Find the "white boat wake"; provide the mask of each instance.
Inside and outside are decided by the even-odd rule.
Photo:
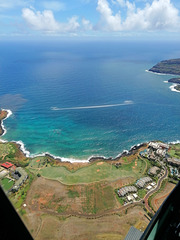
[[[130,100],[125,100],[127,101],[122,102],[124,103],[116,104],[103,105],[89,106],[73,107],[64,108],[52,107],[51,106],[51,110],[56,111],[72,110],[76,110],[89,109],[105,108],[109,108],[114,107],[127,105],[134,104],[134,102]]]

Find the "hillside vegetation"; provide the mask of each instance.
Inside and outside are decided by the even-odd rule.
[[[160,62],[154,66],[150,69],[148,70],[150,71],[158,73],[171,74],[176,75],[180,75],[180,58],[176,59],[165,60]]]

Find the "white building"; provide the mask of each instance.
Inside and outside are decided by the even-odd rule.
[[[148,190],[152,189],[152,186],[150,185],[145,188]]]
[[[133,194],[133,196],[136,200],[138,197],[138,195],[137,194]]]
[[[127,200],[130,202],[134,200],[134,197],[132,195],[128,195],[130,196],[127,196]]]

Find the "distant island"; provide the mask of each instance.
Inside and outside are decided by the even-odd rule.
[[[178,84],[173,87],[178,91],[180,91],[180,78],[171,78],[173,79],[169,79],[168,82]]]
[[[180,58],[176,59],[165,60],[160,62],[154,66],[150,69],[148,70],[150,71],[158,73],[167,74],[180,75]]]
[[[158,63],[150,69],[148,70],[155,73],[167,74],[180,75],[180,58],[176,59],[165,60]],[[180,78],[172,78],[168,80],[168,82],[177,84],[174,88],[175,90],[180,91]]]
[[[177,91],[180,91],[180,85],[178,85],[174,87]]]
[[[169,79],[168,82],[173,83],[180,84],[180,78],[171,78],[173,79]]]

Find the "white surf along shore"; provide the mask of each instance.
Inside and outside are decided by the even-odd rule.
[[[179,94],[180,91],[176,90],[176,88],[174,88],[180,84],[174,84],[169,87],[171,90],[171,91],[176,92],[178,92]]]
[[[157,75],[170,75],[174,76],[176,75],[162,73],[155,72],[147,70],[144,71],[150,73]]]
[[[170,74],[166,74],[154,72],[147,70],[144,71],[146,72],[158,75],[168,75],[177,77],[177,75]],[[174,92],[178,92],[179,94],[180,91],[179,91],[174,88],[178,85],[180,84],[172,84],[169,88],[170,90]],[[168,81],[164,81],[164,83],[170,83]]]
[[[12,140],[11,142],[18,144],[20,149],[25,155],[26,157],[30,157],[31,158],[44,156],[48,155],[55,159],[60,160],[62,162],[79,163],[89,163],[91,158],[97,158],[97,156],[92,156],[87,159],[81,160],[80,159],[66,158],[53,155],[51,153],[47,152],[42,153],[38,154],[30,154],[30,150],[29,152],[25,147],[25,144],[21,141],[16,141]],[[13,114],[11,110],[5,109],[0,109],[7,112],[8,113],[6,117],[2,120],[1,121],[1,125],[3,130],[3,134],[0,137],[4,136],[7,132],[7,130],[5,129],[3,121],[10,117]],[[0,138],[0,142],[5,143],[6,143],[9,141],[1,139]],[[105,159],[107,159],[104,157],[100,157]]]
[[[44,156],[48,155],[53,158],[62,162],[77,163],[90,163],[92,159],[96,159],[100,158],[105,160],[110,159],[103,156],[92,156],[87,159],[81,160],[80,159],[66,158],[53,155],[51,153],[47,152],[42,153],[38,154],[30,154],[30,150],[29,152],[25,147],[24,143],[21,141],[15,141],[13,140],[9,142],[12,142],[13,142],[19,145],[20,150],[24,153],[25,156],[31,158]],[[115,159],[120,157],[131,152],[133,149],[138,148],[144,144],[146,144],[149,142],[143,142],[145,143],[140,143],[131,147],[130,150],[124,150],[120,153],[114,158],[110,158],[112,159]],[[5,109],[0,109],[7,112],[7,117],[2,120],[1,121],[1,125],[3,130],[3,134],[0,137],[4,136],[5,135],[7,131],[4,126],[3,121],[10,117],[13,114],[11,110]],[[176,144],[180,143],[180,140],[175,140],[177,141],[169,142],[167,143],[169,144]],[[7,140],[0,139],[0,142],[4,143],[8,142]]]
[[[4,136],[5,135],[7,131],[4,126],[3,121],[10,117],[12,115],[12,111],[11,110],[3,109],[2,110],[2,111],[6,111],[7,113],[6,119],[5,117],[1,122],[1,125],[3,132],[4,133],[0,136]]]

